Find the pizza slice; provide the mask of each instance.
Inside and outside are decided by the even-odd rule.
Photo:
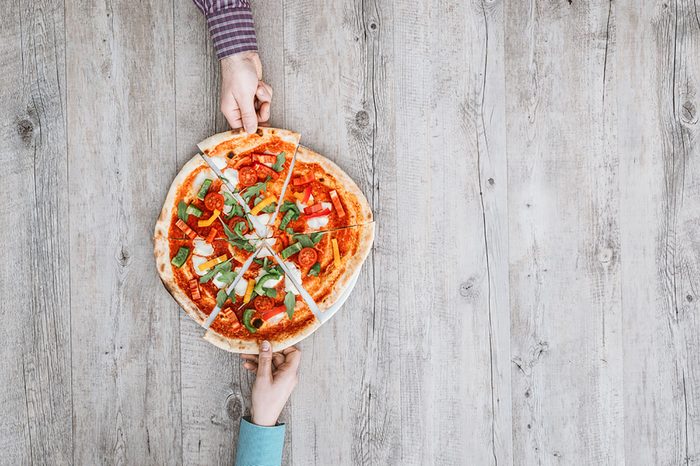
[[[296,269],[285,269],[269,257],[255,259],[236,286],[236,300],[227,305],[212,322],[204,337],[208,341],[228,351],[251,353],[257,353],[259,341],[269,340],[276,351],[280,350],[297,342],[315,330],[320,324],[303,298],[302,291],[296,286],[301,280],[300,270]]]
[[[220,175],[232,198],[236,200],[241,210],[228,215],[246,217],[259,236],[267,236],[266,227],[274,222],[279,206],[279,201],[282,197],[287,186],[293,165],[300,137],[299,133],[273,128],[260,128],[256,134],[251,135],[238,131],[231,131],[215,135],[200,143],[199,147],[205,160],[212,164]]]
[[[304,147],[299,145],[290,181],[279,208],[279,217],[275,220],[272,236],[285,232],[293,234],[342,229],[347,227],[372,223],[373,219],[369,203],[357,185],[336,165],[327,159]]]

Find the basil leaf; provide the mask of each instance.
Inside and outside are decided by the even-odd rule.
[[[294,293],[290,292],[287,292],[284,299],[284,304],[286,308],[287,315],[291,320],[294,313],[296,300]]]
[[[216,303],[217,306],[221,308],[224,304],[228,298],[228,296],[225,290],[221,289],[217,294]]]
[[[310,238],[314,245],[318,244],[322,238],[324,236],[325,232],[315,232],[310,235]]]
[[[221,273],[220,271],[219,281],[223,282],[226,285],[230,285],[236,277],[236,273],[232,271],[224,272],[223,270]]]
[[[318,262],[311,267],[308,273],[309,276],[318,276],[320,272],[320,263]]]
[[[187,205],[184,201],[180,201],[178,204],[177,209],[177,214],[178,218],[185,222],[187,222],[189,216],[186,211],[187,209]]]
[[[277,172],[281,172],[285,161],[286,160],[286,156],[285,152],[280,152],[282,153],[277,154],[277,158],[275,164],[271,168]]]
[[[217,265],[200,278],[200,283],[206,283],[212,279],[217,273],[222,272],[222,273],[231,272],[231,263],[232,257],[226,261],[222,263]]]
[[[298,217],[301,213],[300,210],[296,204],[297,203],[293,202],[285,200],[281,206],[280,209],[281,212],[286,212],[290,210],[293,211]]]
[[[266,182],[260,182],[251,186],[241,193],[242,197],[248,202],[252,197],[260,194],[266,190]]]
[[[266,213],[274,213],[274,212],[276,208],[276,204],[277,203],[273,202],[272,203],[268,205],[261,210],[261,212]]]
[[[241,239],[246,240],[246,239],[243,235],[242,229],[246,226],[244,221],[239,221],[241,222],[237,222],[234,226],[233,233],[238,237]]]
[[[247,240],[241,239],[232,239],[230,238],[226,241],[230,244],[235,247],[249,252],[253,252],[255,251],[255,247],[248,242]]]
[[[275,298],[277,297],[277,293],[276,289],[272,288],[266,288],[265,290],[265,294],[269,297],[271,298]]]

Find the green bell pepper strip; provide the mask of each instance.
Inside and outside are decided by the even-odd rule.
[[[280,277],[276,274],[271,274],[269,273],[262,276],[257,283],[254,288],[254,292],[255,292],[259,295],[265,295],[265,289],[263,288],[265,283],[268,281],[273,280],[278,278]]]
[[[191,204],[187,206],[186,212],[188,215],[192,215],[196,217],[201,217],[202,213],[202,210]]]
[[[251,333],[256,333],[257,329],[251,324],[251,319],[254,313],[254,309],[246,309],[243,314],[243,323],[246,329]]]
[[[298,242],[291,245],[285,249],[281,252],[282,259],[286,259],[297,253],[303,249],[303,245],[299,242]]]
[[[186,247],[181,247],[171,261],[171,264],[178,268],[182,267],[189,256],[190,248]]]
[[[203,201],[212,183],[212,179],[205,179],[200,188],[197,195],[197,198]]]
[[[297,216],[296,213],[292,210],[288,210],[285,214],[281,221],[280,225],[280,229],[283,230],[287,227],[288,223],[292,220]]]

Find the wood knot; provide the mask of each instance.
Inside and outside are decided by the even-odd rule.
[[[377,30],[378,28],[378,24],[375,22],[373,21],[369,23],[369,28],[373,31]]]
[[[243,402],[241,398],[238,394],[234,393],[230,393],[227,397],[225,403],[225,410],[229,418],[233,420],[237,420],[244,416],[244,407]]]
[[[494,179],[493,178],[489,178],[488,181],[489,185],[493,186],[495,183]]]
[[[117,255],[117,260],[119,264],[121,267],[125,267],[129,265],[130,259],[130,254],[127,249],[123,246],[122,246],[119,251]]]
[[[613,261],[615,255],[613,249],[608,247],[606,247],[601,249],[598,253],[598,259],[600,263],[605,264],[609,263],[609,262]]]
[[[693,125],[697,123],[697,113],[695,105],[691,101],[687,101],[682,105],[681,112],[681,118],[684,123]]]
[[[18,120],[17,126],[17,130],[18,134],[23,142],[27,144],[31,143],[33,136],[34,124],[30,120],[26,119]]]
[[[369,115],[367,111],[363,110],[356,112],[355,119],[355,121],[358,126],[363,128],[369,125]]]

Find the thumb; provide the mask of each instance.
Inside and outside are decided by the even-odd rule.
[[[242,120],[243,126],[245,130],[248,134],[252,134],[256,132],[258,123],[256,111],[254,105],[254,96],[239,100],[238,102]]]
[[[260,346],[260,350],[259,354],[257,374],[256,378],[260,380],[267,381],[271,380],[272,376],[272,352],[270,343],[267,341],[263,341]]]

